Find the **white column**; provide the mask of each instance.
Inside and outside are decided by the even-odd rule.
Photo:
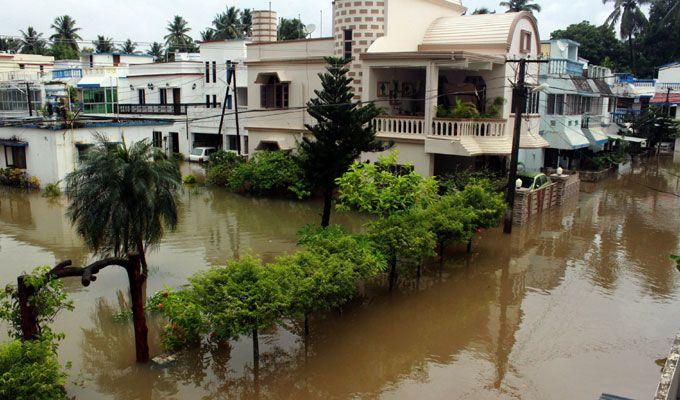
[[[436,116],[436,109],[438,101],[438,86],[439,68],[435,63],[430,61],[426,66],[425,104],[424,127],[424,133],[427,135],[431,134],[433,120]]]

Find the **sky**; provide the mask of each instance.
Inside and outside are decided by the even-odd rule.
[[[158,0],[87,0],[62,0],[58,1],[38,0],[24,0],[18,1],[0,0],[2,11],[0,15],[0,35],[17,36],[30,25],[47,37],[52,33],[50,27],[55,15],[70,14],[81,28],[80,35],[83,39],[90,41],[101,35],[114,38],[116,42],[130,38],[141,45],[155,41],[162,41],[167,23],[174,15],[182,15],[189,23],[192,37],[200,39],[199,32],[209,26],[215,14],[222,11],[228,6],[234,5],[240,8],[268,9],[270,2],[265,0]],[[603,5],[601,0],[537,0],[544,10],[537,15],[542,39],[548,39],[552,31],[586,20],[597,25],[602,24],[611,10],[611,4]],[[311,37],[329,36],[331,28],[331,0],[271,0],[271,7],[282,17],[290,18],[300,16],[305,24],[314,24],[317,28]],[[463,4],[471,11],[481,6],[503,11],[498,5],[499,0],[463,0]]]

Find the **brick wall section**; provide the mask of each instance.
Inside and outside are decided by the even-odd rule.
[[[353,60],[350,64],[350,75],[353,79],[352,87],[355,95],[355,100],[360,100],[362,89],[362,66],[359,58],[360,54],[365,52],[376,39],[385,35],[385,24],[386,12],[385,1],[369,0],[336,0],[333,4],[333,35],[335,39],[335,48],[334,55],[341,58],[344,53],[344,30],[349,29],[353,30],[352,45]]]
[[[585,182],[598,182],[607,178],[613,175],[615,175],[618,170],[618,166],[614,166],[601,171],[580,171],[581,176],[581,180]]]
[[[553,209],[561,207],[570,200],[578,197],[580,189],[580,184],[579,173],[569,175],[551,175],[552,184],[546,187],[534,191],[530,191],[526,189],[517,189],[515,197],[515,202],[513,212],[513,222],[519,225],[523,225],[530,221],[533,216],[547,211]]]

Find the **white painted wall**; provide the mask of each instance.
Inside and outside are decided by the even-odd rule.
[[[658,82],[663,83],[680,83],[680,63],[675,65],[674,65],[660,69],[658,75]]]

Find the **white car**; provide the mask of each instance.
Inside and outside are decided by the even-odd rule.
[[[197,147],[193,148],[189,156],[189,161],[194,162],[208,162],[210,155],[216,151],[216,148],[212,147]]]

